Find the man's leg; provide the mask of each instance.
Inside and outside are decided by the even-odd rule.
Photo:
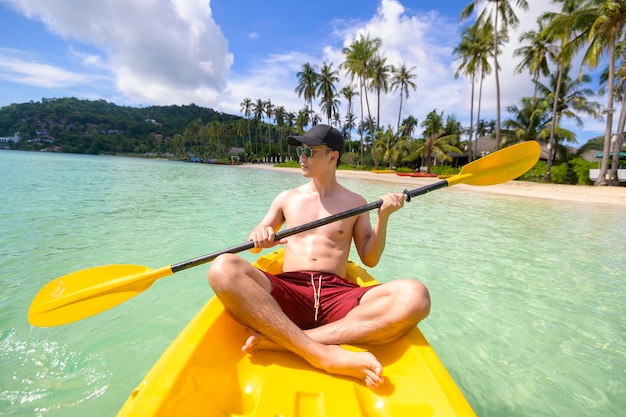
[[[271,286],[269,279],[262,273],[240,257],[232,254],[224,254],[215,259],[209,269],[208,278],[211,286],[226,309],[237,321],[255,330],[278,345],[299,355],[312,365],[333,374],[353,377],[365,382],[368,387],[375,388],[382,382],[382,366],[370,352],[353,352],[345,350],[336,344],[324,344],[311,339],[283,313],[280,307],[270,294]]]
[[[396,340],[403,336],[429,314],[430,308],[430,298],[427,288],[417,281],[405,279],[389,282],[373,288],[363,295],[359,304],[340,320],[316,328],[305,330],[306,335],[317,342],[330,345],[347,344],[370,345],[378,345],[388,343]],[[245,350],[251,353],[261,350],[281,350],[281,347],[259,334],[255,334],[246,343]]]
[[[373,288],[363,295],[359,304],[343,318],[335,322],[306,331],[307,336],[320,343],[327,344],[350,344],[379,345],[394,341],[402,337],[428,315],[430,311],[430,297],[427,288],[418,281],[406,279],[389,282]]]

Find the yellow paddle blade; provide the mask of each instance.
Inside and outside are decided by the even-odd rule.
[[[498,184],[518,178],[532,168],[538,161],[540,154],[540,145],[535,141],[527,141],[504,148],[470,163],[464,166],[459,174],[447,179],[448,185],[453,185],[459,183],[482,186]]]
[[[119,304],[131,298],[150,287],[155,280],[172,274],[171,266],[153,270],[145,266],[122,264],[97,267],[83,270],[60,277],[46,284],[38,293],[31,304],[28,314],[28,319],[31,325],[45,327],[70,323],[94,315]]]

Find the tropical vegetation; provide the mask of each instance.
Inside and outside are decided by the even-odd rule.
[[[590,141],[589,145],[602,152],[602,163],[597,185],[618,184],[619,152],[622,148],[626,121],[626,39],[624,27],[626,20],[626,2],[613,0],[553,0],[561,10],[544,14],[538,18],[535,28],[523,33],[520,38],[521,47],[514,53],[520,60],[517,67],[519,73],[528,73],[534,85],[533,94],[505,107],[509,117],[502,121],[499,76],[499,60],[504,46],[509,40],[510,29],[520,25],[517,13],[528,8],[527,0],[473,0],[461,11],[460,18],[468,22],[453,53],[459,64],[456,77],[468,77],[472,88],[469,128],[461,126],[454,115],[433,109],[420,125],[415,115],[402,115],[404,100],[419,87],[415,69],[402,63],[397,67],[389,63],[381,40],[361,32],[343,51],[344,61],[335,66],[326,62],[318,74],[316,66],[306,62],[297,74],[298,84],[295,91],[304,101],[304,107],[295,116],[295,131],[302,132],[306,127],[323,121],[339,128],[350,141],[344,162],[357,167],[373,166],[377,170],[382,163],[390,168],[405,166],[430,171],[435,165],[456,164],[478,157],[478,139],[489,135],[495,139],[495,149],[522,141],[536,140],[544,144],[547,150],[546,162],[538,165],[543,172],[532,174],[535,180],[584,183],[579,174],[582,164],[573,147],[577,142],[575,134],[562,126],[562,121],[569,118],[582,128],[581,114],[600,119],[606,117],[606,133],[603,140]],[[481,120],[483,81],[491,72],[495,72],[497,113],[496,120]],[[395,94],[400,96],[397,121],[381,120],[380,111],[381,96]],[[600,92],[590,89],[591,77],[584,71],[595,69],[603,55],[608,55],[609,66],[604,72],[604,86]],[[612,120],[615,102],[622,103],[620,119],[616,130]],[[605,107],[591,99],[598,93],[608,96],[608,102]],[[575,69],[573,59],[580,51],[584,55],[583,64]],[[338,72],[343,70],[347,85],[336,86],[340,78]],[[339,114],[341,100],[346,103],[344,116]],[[320,113],[315,112],[314,103],[319,98]],[[358,142],[350,140],[355,132],[360,136]],[[417,125],[423,129],[420,136],[415,136]]]
[[[138,116],[106,125],[82,124],[79,130],[91,133],[89,145],[79,145],[67,132],[63,150],[85,152],[154,151],[155,145],[180,158],[223,159],[235,156],[252,161],[282,162],[297,159],[285,140],[289,134],[302,133],[315,124],[326,123],[337,127],[346,137],[346,153],[342,159],[344,164],[360,169],[386,167],[430,170],[443,165],[458,165],[480,157],[479,141],[488,136],[495,140],[495,149],[528,140],[536,140],[545,145],[547,157],[532,174],[535,180],[560,181],[584,169],[573,147],[577,142],[575,134],[561,125],[564,119],[580,124],[582,114],[606,121],[605,136],[589,142],[583,149],[591,147],[603,153],[597,185],[616,185],[626,121],[626,3],[622,0],[552,0],[559,10],[541,15],[532,29],[522,34],[515,55],[519,60],[517,70],[520,74],[527,73],[533,84],[532,96],[520,97],[517,103],[503,103],[508,117],[502,117],[499,74],[502,51],[510,39],[510,31],[519,25],[518,13],[528,8],[527,0],[471,0],[459,14],[465,25],[453,54],[458,66],[455,76],[466,78],[471,85],[470,126],[462,126],[453,114],[437,108],[424,115],[403,114],[406,102],[420,87],[416,69],[401,62],[394,66],[386,55],[382,40],[362,32],[342,50],[343,62],[324,62],[321,67],[309,62],[303,63],[296,75],[297,84],[294,93],[303,100],[303,108],[293,111],[273,102],[270,98],[241,98],[241,118],[208,111],[203,115],[192,105],[177,122],[186,121],[184,126],[166,120],[156,111],[167,112],[161,108],[137,109]],[[495,74],[497,111],[495,121],[480,118],[485,77],[491,73]],[[381,101],[385,96],[394,97],[399,109],[392,120],[381,120]],[[590,74],[602,62],[606,62],[600,91],[592,90]],[[121,143],[110,143],[102,138],[102,132],[117,132]],[[57,114],[46,113],[40,120],[58,120],[69,113],[59,110]],[[14,125],[10,128],[31,134],[34,128]],[[604,105],[591,100],[597,94],[607,97]],[[143,135],[143,141],[132,142],[133,135]],[[582,64],[574,63],[575,56],[583,56]],[[0,123],[4,112],[16,110],[3,108],[0,112]],[[65,133],[57,129],[54,133],[62,138]],[[120,112],[133,113],[128,108],[119,108]],[[622,105],[617,115],[615,104]],[[159,126],[145,120],[156,120]]]

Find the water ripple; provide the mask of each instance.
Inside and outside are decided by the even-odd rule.
[[[95,354],[83,355],[70,349],[61,343],[54,341],[20,338],[16,329],[9,329],[0,333],[0,365],[3,383],[0,389],[0,408],[10,415],[26,407],[32,409],[39,416],[47,415],[50,411],[71,407],[103,395],[109,387],[108,382],[110,374],[102,360]],[[74,398],[70,402],[67,398]]]

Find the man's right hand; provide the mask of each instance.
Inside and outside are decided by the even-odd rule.
[[[274,229],[270,226],[259,226],[249,233],[248,240],[254,242],[254,248],[249,250],[253,253],[258,253],[264,248],[268,248],[273,246],[278,242],[274,242],[275,233]]]

